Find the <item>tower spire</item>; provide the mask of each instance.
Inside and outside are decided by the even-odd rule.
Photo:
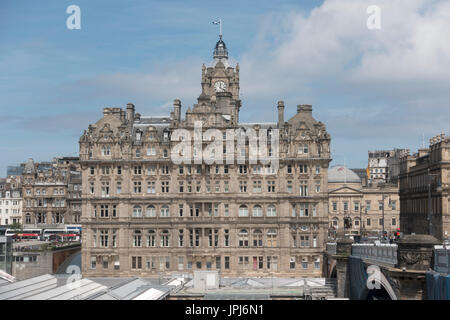
[[[216,25],[219,25],[219,39],[215,47],[213,57],[215,60],[228,59],[228,51],[224,42],[222,39],[222,20],[220,19],[212,22],[212,23]]]

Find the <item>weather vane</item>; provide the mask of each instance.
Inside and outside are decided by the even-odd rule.
[[[220,18],[219,20],[213,21],[212,24],[219,25],[219,36],[221,40],[222,37],[222,22]]]

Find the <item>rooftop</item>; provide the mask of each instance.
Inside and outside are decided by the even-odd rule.
[[[361,178],[353,171],[341,165],[338,165],[333,167],[328,170],[328,182],[333,182],[352,183],[359,183],[361,182]]]

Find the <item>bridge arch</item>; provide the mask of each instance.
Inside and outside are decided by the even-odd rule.
[[[367,268],[367,272],[372,276],[367,276],[366,284],[361,292],[360,300],[398,300],[397,296],[389,281],[383,273],[378,266],[369,265]]]

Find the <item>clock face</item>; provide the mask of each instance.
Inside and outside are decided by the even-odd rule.
[[[214,87],[216,92],[224,92],[226,88],[226,86],[225,82],[221,81],[217,81],[216,83],[215,81]]]

